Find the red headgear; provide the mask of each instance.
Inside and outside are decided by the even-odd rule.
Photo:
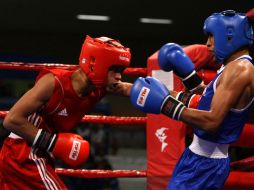
[[[86,74],[93,84],[99,87],[102,87],[106,85],[107,81],[108,72],[111,66],[117,66],[128,67],[130,63],[131,55],[129,48],[125,47],[116,40],[107,37],[91,38],[90,36],[86,36],[86,38],[83,44],[79,59],[79,64],[84,73]]]

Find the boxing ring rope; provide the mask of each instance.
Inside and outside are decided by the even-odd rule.
[[[82,178],[101,178],[124,177],[147,177],[147,170],[96,170],[76,169],[72,169],[56,168],[56,173],[60,175],[71,176]],[[79,67],[76,65],[72,65],[53,63],[33,63],[11,62],[0,62],[0,69],[5,70],[33,71],[38,71],[44,68],[48,68],[52,69],[55,68],[59,68],[71,70],[77,69]],[[82,118],[81,122],[98,123],[105,124],[136,125],[134,124],[143,125],[147,125],[147,117],[130,117],[108,116],[102,116],[86,115]],[[250,176],[254,176],[254,172],[241,172],[244,171],[248,171],[254,168],[254,156],[231,163],[231,168],[237,172],[233,173],[234,176],[228,180],[230,185],[236,183],[232,179],[237,179],[243,177],[244,184]],[[124,70],[124,74],[133,75],[138,75],[147,76],[148,72],[147,68],[128,68]],[[247,124],[247,132],[250,134],[254,134],[254,128],[252,124]],[[252,140],[249,137],[248,140],[245,139],[240,142],[240,146],[248,144],[247,142]],[[9,111],[0,111],[0,118],[4,118]],[[202,70],[197,73],[204,79],[205,79],[203,70]],[[252,144],[248,147],[254,147],[254,143],[250,143]],[[234,144],[237,146],[237,143]]]
[[[139,125],[146,124],[147,120],[147,117],[131,117],[107,116],[103,116],[89,115],[85,115],[81,120],[81,122],[89,123],[106,124],[112,124],[129,125],[127,124],[134,125]],[[8,112],[9,111],[0,111],[0,118],[4,118]]]
[[[55,170],[57,174],[68,176],[83,178],[105,178],[124,177],[146,177],[147,175],[146,170],[93,170],[79,169],[73,170],[75,169],[68,169],[58,168]]]
[[[249,171],[254,169],[254,156],[253,156],[237,161],[231,163],[231,169],[237,170],[240,171]]]
[[[81,121],[84,122],[94,123],[101,124],[114,124],[129,125],[127,124],[135,125],[146,124],[147,120],[147,117],[132,117],[114,116],[101,116],[89,115],[85,115],[82,119]]]
[[[11,70],[30,71],[38,71],[44,68],[53,69],[62,68],[60,69],[74,70],[78,68],[80,66],[76,65],[65,64],[53,63],[32,63],[14,62],[0,62],[0,69],[5,70]],[[147,69],[145,68],[127,68],[124,70],[124,74],[129,75],[135,75],[146,76],[147,74]]]

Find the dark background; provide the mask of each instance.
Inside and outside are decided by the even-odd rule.
[[[254,0],[174,0],[124,0],[56,0],[0,0],[0,61],[43,62],[54,62],[72,64],[77,64],[81,46],[86,35],[90,35],[93,37],[106,36],[118,39],[126,46],[132,49],[132,67],[146,67],[146,59],[167,42],[173,42],[185,45],[196,43],[205,43],[206,39],[203,33],[203,21],[214,12],[218,12],[229,9],[234,9],[239,12],[246,12],[254,7]],[[122,169],[135,166],[135,159],[139,164],[136,169],[142,169],[146,167],[145,161],[146,133],[144,126],[85,126],[81,125],[78,129],[85,134],[86,130],[90,131],[90,136],[94,141],[88,137],[91,146],[95,151],[91,155],[87,168],[100,169]],[[7,71],[0,71],[0,110],[8,110],[24,92],[33,85],[34,73]],[[128,98],[108,96],[103,103],[107,115],[128,116],[146,116],[132,107]],[[101,15],[110,16],[110,22],[77,20],[75,16],[79,14]],[[173,19],[172,25],[144,24],[139,22],[139,18],[150,18]],[[77,190],[79,186],[88,188],[88,183],[103,184],[99,180],[92,181],[70,179],[65,181],[69,188],[73,185]],[[102,158],[108,154],[115,156],[120,155],[123,160],[119,160],[119,163],[114,160],[112,166],[108,163],[104,165],[97,160],[98,156]],[[132,184],[131,190],[137,188],[137,181],[123,181],[119,180],[119,186],[126,190]],[[233,158],[247,157],[247,152],[233,150]],[[0,119],[0,146],[5,136]],[[104,131],[104,138],[97,138],[100,130]],[[97,108],[94,114],[106,114]],[[145,189],[145,180],[139,182],[143,188],[138,189]],[[125,162],[132,159],[132,163]],[[94,185],[91,189],[96,190]],[[254,150],[250,150],[251,155]]]
[[[204,43],[206,39],[202,31],[204,19],[212,13],[222,11],[228,9],[234,9],[240,12],[245,12],[254,6],[254,0],[202,0],[182,1],[178,0],[174,1],[166,0],[153,1],[147,0],[130,0],[126,1],[120,0],[109,0],[105,1],[99,0],[60,0],[0,0],[0,59],[2,54],[12,61],[26,61],[25,56],[29,57],[29,61],[53,62],[70,63],[77,64],[80,48],[86,34],[96,37],[103,35],[118,39],[125,45],[131,48],[133,56],[132,63],[132,67],[146,67],[146,59],[157,50],[166,42],[175,42],[184,45],[195,43]],[[76,19],[77,14],[107,15],[111,17],[110,22],[96,21],[85,21]],[[140,17],[151,18],[173,19],[172,25],[146,24],[139,23]]]

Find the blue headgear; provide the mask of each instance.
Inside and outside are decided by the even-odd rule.
[[[213,34],[215,42],[214,46],[214,50],[215,56],[218,62],[222,63],[234,52],[240,48],[246,46],[252,46],[254,38],[253,34],[253,30],[251,25],[248,19],[245,15],[241,13],[237,13],[232,10],[227,10],[220,13],[215,13],[210,16],[205,20],[204,27],[204,32],[207,34]]]

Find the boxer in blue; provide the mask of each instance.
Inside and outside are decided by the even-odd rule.
[[[204,31],[208,36],[207,45],[214,54],[217,60],[222,66],[215,77],[204,90],[197,109],[192,109],[187,106],[191,98],[192,94],[188,93],[169,91],[162,82],[152,77],[142,78],[138,78],[134,83],[131,90],[131,101],[134,106],[145,113],[163,114],[173,119],[182,121],[194,128],[194,136],[193,141],[190,146],[186,149],[178,162],[168,185],[167,190],[221,190],[230,172],[230,161],[228,155],[228,150],[229,144],[236,141],[239,137],[242,131],[250,106],[254,100],[254,68],[250,54],[250,49],[253,45],[254,38],[253,31],[250,21],[245,15],[231,10],[227,10],[220,13],[214,13],[205,20],[204,27]],[[183,79],[183,82],[188,89],[193,92],[198,88],[204,86],[196,74],[192,62],[184,53],[180,46],[174,43],[170,43],[163,46],[159,52],[158,59],[161,69],[168,71],[172,70]]]

